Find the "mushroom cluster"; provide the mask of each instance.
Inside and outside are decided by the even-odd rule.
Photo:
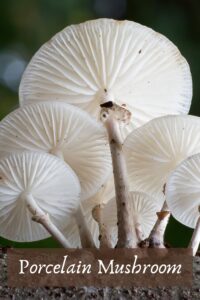
[[[183,224],[195,228],[190,245],[195,256],[200,238],[200,209],[198,181],[200,177],[198,166],[200,149],[200,118],[187,115],[190,109],[192,94],[192,80],[189,66],[175,45],[165,37],[149,28],[131,21],[117,21],[109,19],[99,19],[76,25],[68,26],[43,45],[33,57],[24,72],[19,89],[19,97],[20,107],[4,118],[0,124],[0,236],[16,241],[32,241],[45,238],[51,234],[64,247],[97,247],[104,248],[165,247],[164,235],[170,214]]]

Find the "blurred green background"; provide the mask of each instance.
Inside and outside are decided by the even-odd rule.
[[[0,7],[0,26],[1,30],[0,41],[0,119],[18,106],[18,88],[22,73],[28,62],[32,56],[42,44],[48,40],[56,33],[68,25],[82,22],[89,19],[104,17],[119,19],[127,19],[135,21],[150,27],[159,32],[165,35],[176,44],[189,63],[190,65],[193,78],[194,92],[192,107],[190,113],[194,115],[200,115],[200,86],[198,81],[200,76],[200,0],[194,0],[92,0],[5,0],[1,0]],[[179,224],[175,220],[171,219],[167,229],[166,236],[168,243],[174,246],[184,247],[187,245],[191,235],[191,230]],[[24,244],[14,243],[0,238],[0,244],[7,245],[11,245],[15,247],[55,247],[59,245],[51,239],[35,243]]]

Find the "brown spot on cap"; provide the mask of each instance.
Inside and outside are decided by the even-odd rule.
[[[107,101],[109,102],[106,102],[102,104],[100,104],[100,107],[108,108],[112,108],[113,106],[113,102],[111,101]]]
[[[160,211],[162,212],[158,212],[156,213],[159,219],[159,220],[163,220],[164,218],[170,214],[170,212],[168,211]]]
[[[113,139],[111,139],[110,142],[110,144],[115,144],[117,142]]]
[[[163,190],[162,191],[165,196],[166,186],[166,182],[163,186]]]

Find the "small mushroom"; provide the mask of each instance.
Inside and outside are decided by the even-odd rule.
[[[164,197],[164,187],[170,174],[176,167],[179,163],[188,157],[199,152],[200,152],[200,118],[190,115],[185,116],[166,116],[154,119],[132,132],[127,138],[124,143],[124,151],[126,158],[130,184],[133,189],[145,191],[144,192],[154,196],[159,199]]]
[[[29,152],[22,152],[24,153],[12,154],[7,157],[0,159],[0,235],[5,238],[15,241],[22,242],[26,242],[40,240],[48,237],[51,235],[60,242],[64,248],[71,246],[59,230],[64,228],[67,218],[69,219],[76,210],[80,201],[80,185],[77,177],[71,168],[61,160],[49,154]]]
[[[200,120],[198,117],[190,116],[165,116],[150,121],[150,122],[135,130],[125,139],[124,147],[130,183],[133,189],[140,190],[156,197],[157,199],[164,200],[163,188],[165,185],[170,174],[180,162],[193,154],[200,152]],[[160,224],[157,228],[157,232],[154,231],[155,243],[157,245],[162,245],[162,242],[165,229],[163,226],[167,227],[167,221],[169,218],[169,211],[167,208],[165,203],[165,207],[159,218],[162,225],[160,229]],[[159,236],[160,242],[158,239]]]
[[[94,197],[93,197],[87,201],[87,205],[93,208],[91,212],[94,219],[98,224],[99,230],[99,234],[98,238],[100,246],[100,248],[112,248],[112,237],[110,236],[108,228],[105,223],[103,219],[103,212],[107,204],[115,195],[115,188],[114,184],[113,177],[110,177],[110,178],[101,188]]]
[[[165,248],[165,244],[164,239],[165,230],[169,221],[170,216],[170,212],[167,205],[166,201],[165,201],[162,207],[161,211],[157,211],[157,219],[155,224],[149,235],[149,236],[144,242],[144,244],[150,248]]]
[[[94,120],[85,112],[73,106],[57,102],[47,102],[32,104],[16,110],[3,119],[0,125],[0,157],[10,153],[23,150],[36,151],[42,151],[53,154],[62,159],[74,170],[80,180],[81,188],[81,199],[84,200],[93,195],[102,185],[110,173],[111,167],[111,161],[109,148],[105,131],[102,125]],[[76,214],[77,221],[86,231],[86,225],[82,216],[81,205]],[[88,229],[85,233],[83,240],[88,236],[88,240],[92,241]]]
[[[187,226],[195,229],[191,240],[189,246],[192,250],[194,256],[198,249],[200,241],[200,168],[199,170],[200,162],[200,154],[195,154],[182,162],[174,171],[169,178],[166,187],[166,197],[168,205],[173,215],[178,221]]]
[[[103,184],[98,192],[92,197],[86,200],[82,204],[82,214],[86,220],[87,226],[90,230],[93,239],[96,247],[105,248],[111,248],[111,238],[108,233],[108,229],[102,221],[102,214],[104,207],[109,200],[113,198],[115,194],[113,177],[112,176]],[[72,221],[66,228],[64,232],[70,242],[74,244],[76,247],[80,247],[80,241],[78,233],[77,223]],[[102,238],[99,240],[99,236]]]
[[[99,234],[99,230],[97,222],[96,222],[92,216],[91,210],[91,206],[90,208],[85,201],[82,204],[82,217],[80,218],[84,218],[84,222],[86,225],[88,231],[89,228],[89,233],[91,237],[92,241],[92,245],[90,242],[89,246],[86,241],[83,240],[85,236],[85,233],[82,234],[82,223],[81,225],[81,229],[78,221],[72,218],[65,228],[64,228],[63,232],[69,242],[71,246],[71,248],[86,248],[90,247],[97,248],[99,247],[99,239],[98,241]],[[87,235],[86,238],[88,239]]]
[[[132,191],[130,194],[131,201],[130,204],[131,211],[130,212],[134,227],[135,228],[134,247],[137,247],[138,243],[144,239],[147,238],[150,233],[157,218],[156,213],[161,207],[158,201],[152,197],[142,192]],[[103,222],[109,228],[110,234],[112,237],[112,244],[115,244],[117,239],[117,214],[116,203],[113,197],[105,206],[103,210],[102,217]]]

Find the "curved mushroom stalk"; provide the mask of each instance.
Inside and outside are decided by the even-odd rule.
[[[92,215],[94,219],[98,224],[99,228],[99,234],[100,248],[113,248],[112,245],[112,243],[109,231],[107,226],[103,220],[103,214],[102,216],[103,210],[103,209],[102,205],[97,205],[93,208],[92,213]]]
[[[83,212],[83,211],[81,204],[76,212],[75,217],[79,232],[81,243],[82,247],[85,248],[95,248],[95,246],[93,238],[91,233],[86,222]]]
[[[26,195],[24,195],[25,201],[27,202],[27,206],[30,211],[32,214],[33,215],[32,220],[42,225],[50,234],[56,240],[65,248],[70,248],[70,244],[69,243],[65,237],[61,232],[50,219],[49,214],[46,213],[41,210],[34,199],[34,197],[30,194]]]
[[[109,101],[101,105],[102,108],[101,113],[101,119],[105,126],[107,130],[112,158],[114,178],[115,187],[116,195],[117,211],[118,223],[118,240],[117,247],[133,248],[134,246],[133,224],[130,213],[130,200],[129,189],[127,180],[128,176],[127,173],[125,160],[122,149],[122,141],[120,133],[119,126],[120,122],[126,124],[130,121],[131,113],[123,107],[121,107],[110,101]]]
[[[166,201],[165,201],[162,208],[160,212],[157,212],[157,216],[158,218],[147,240],[149,243],[149,247],[152,248],[165,248],[164,241],[164,236],[165,232],[170,216],[170,212],[167,205]]]
[[[200,214],[199,216],[199,217],[197,221],[196,227],[195,228],[190,242],[188,248],[191,248],[192,249],[192,253],[194,257],[195,256],[198,250],[200,242]],[[200,205],[198,209],[199,210],[199,214],[200,212]]]

